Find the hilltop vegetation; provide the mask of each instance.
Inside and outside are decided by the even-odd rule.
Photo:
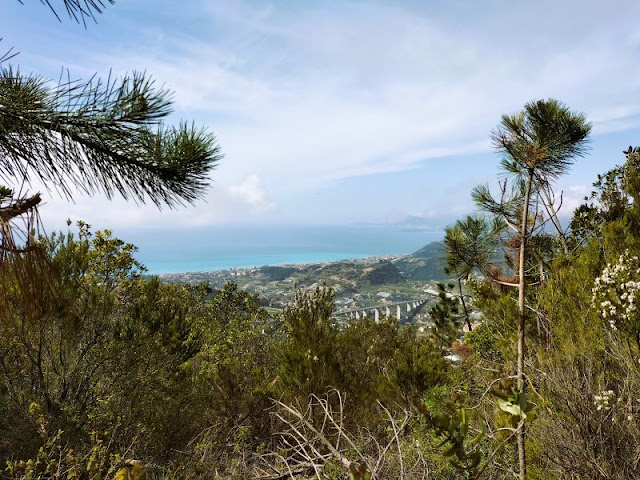
[[[288,288],[296,297],[278,310],[263,308],[251,290],[251,275],[243,285],[193,282],[171,283],[145,276],[134,246],[81,222],[77,231],[40,236],[37,209],[41,195],[20,195],[0,185],[0,478],[10,480],[88,479],[351,479],[587,479],[620,480],[638,478],[640,454],[640,147],[624,150],[624,163],[598,177],[592,195],[574,212],[568,229],[560,220],[554,182],[583,154],[591,127],[586,118],[553,99],[529,102],[521,112],[503,116],[491,139],[502,156],[503,177],[498,196],[482,185],[471,192],[480,210],[447,228],[444,245],[430,245],[410,257],[298,267],[268,267],[249,272],[260,281]],[[170,112],[167,92],[155,89],[146,76],[137,74],[119,81],[74,83],[51,89],[38,77],[22,75],[9,68],[0,70],[0,153],[3,181],[29,185],[30,178],[53,184],[70,196],[78,188],[168,205],[195,200],[204,194],[208,173],[221,156],[213,135],[187,126],[164,128],[158,122]],[[443,274],[453,282],[439,286],[438,302],[428,308],[433,328],[423,331],[390,316],[357,318],[342,324],[333,319],[339,295],[371,295],[383,286],[397,295],[419,292],[444,247]],[[105,2],[64,0],[69,13],[78,19],[99,12]],[[294,279],[309,288],[292,291]]]
[[[538,219],[526,216],[524,315],[519,308],[517,283],[522,235],[507,234],[510,220],[522,212],[521,191],[516,187],[512,204],[491,204],[495,216],[470,216],[448,229],[444,245],[429,245],[412,256],[356,266],[356,262],[298,267],[268,267],[255,271],[268,282],[286,282],[296,276],[317,282],[322,271],[335,287],[298,290],[292,303],[279,312],[262,309],[255,296],[230,283],[214,290],[210,284],[169,283],[144,275],[144,267],[135,261],[135,247],[81,223],[79,233],[54,234],[18,249],[19,239],[1,256],[0,267],[0,456],[6,466],[1,476],[9,479],[98,478],[208,478],[438,478],[512,478],[515,471],[531,479],[631,479],[636,475],[640,441],[640,378],[637,359],[640,354],[640,317],[636,305],[640,280],[640,208],[640,149],[628,149],[622,165],[598,177],[592,196],[574,213],[569,229],[553,234],[533,227]],[[409,264],[418,260],[431,266],[444,247],[446,276],[466,282],[474,303],[442,290],[437,304],[429,308],[434,329],[421,332],[392,318],[359,318],[342,327],[333,320],[337,296],[352,289],[407,284]],[[461,328],[472,307],[482,320],[468,333]],[[549,183],[534,184],[529,194],[533,202],[540,202]],[[515,442],[526,428],[526,442]],[[523,337],[526,356],[518,355]],[[477,195],[486,206],[490,197]]]

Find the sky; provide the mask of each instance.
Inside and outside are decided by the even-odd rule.
[[[624,161],[623,148],[640,143],[640,1],[544,0],[431,1],[335,0],[294,1],[118,0],[84,27],[65,17],[61,0],[50,0],[59,10],[61,22],[38,0],[0,1],[0,47],[21,52],[10,63],[56,82],[63,68],[75,79],[145,70],[160,85],[173,91],[174,111],[166,123],[193,122],[214,132],[225,156],[211,176],[212,184],[203,202],[175,210],[77,194],[73,204],[41,186],[46,202],[39,212],[49,230],[63,225],[67,218],[84,220],[96,227],[185,228],[219,225],[397,223],[409,216],[421,217],[436,230],[475,210],[468,193],[477,184],[497,184],[500,156],[491,147],[490,135],[504,113],[519,112],[529,100],[557,98],[574,111],[584,112],[593,125],[590,154],[557,182],[556,192],[563,192],[563,211],[567,216],[589,191],[597,175]]]

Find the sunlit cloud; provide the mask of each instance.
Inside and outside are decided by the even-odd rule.
[[[229,189],[231,196],[235,199],[248,205],[253,213],[261,213],[271,211],[275,209],[275,203],[269,199],[269,195],[264,185],[257,175],[250,175],[243,180],[239,185],[232,185]]]
[[[170,120],[193,119],[215,131],[226,157],[212,176],[216,182],[209,203],[196,208],[198,221],[226,222],[227,214],[210,212],[212,203],[224,205],[245,218],[266,218],[291,195],[308,196],[326,188],[339,188],[344,179],[397,173],[428,168],[447,169],[445,159],[491,152],[489,136],[503,113],[516,112],[528,101],[539,98],[557,97],[576,110],[585,112],[594,125],[595,136],[640,128],[640,38],[634,25],[640,6],[626,2],[516,2],[507,8],[469,5],[460,13],[448,2],[270,2],[186,2],[178,9],[170,2],[143,2],[128,5],[117,23],[119,41],[94,40],[59,49],[47,59],[48,65],[75,63],[79,76],[95,71],[121,74],[132,69],[145,70],[174,91],[176,114]],[[435,205],[425,216],[455,215],[470,202],[443,202],[425,190],[425,204]],[[407,197],[403,208],[400,191],[395,206],[369,205],[383,216],[395,209],[413,210],[415,199]],[[478,172],[455,172],[437,177],[453,192],[466,173],[476,179]],[[152,7],[155,13],[142,28],[127,17]],[[537,27],[534,32],[523,31],[522,19]],[[119,19],[117,5],[103,17]],[[495,174],[488,168],[485,183]],[[135,219],[143,223],[154,215]],[[303,210],[299,216],[314,214]]]
[[[571,218],[575,209],[585,203],[585,197],[589,196],[592,190],[592,188],[582,185],[571,185],[556,194],[557,200],[557,205],[561,206],[559,213],[560,216],[566,218]]]

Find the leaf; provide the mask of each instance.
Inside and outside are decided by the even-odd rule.
[[[530,411],[531,411],[534,405],[528,402],[528,399],[526,394],[524,393],[520,393],[517,398],[518,399],[518,403],[520,407],[522,412],[524,412],[525,416]]]
[[[114,478],[114,480],[128,480],[129,476],[129,473],[127,468],[120,468],[117,472]]]
[[[521,409],[520,405],[515,404],[509,401],[498,398],[497,401],[498,406],[501,410],[510,414],[514,416],[521,416],[526,417],[526,415]]]

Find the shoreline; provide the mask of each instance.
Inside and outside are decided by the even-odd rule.
[[[412,254],[390,254],[362,257],[355,257],[338,260],[296,263],[268,264],[258,266],[244,267],[234,267],[216,270],[187,271],[183,272],[165,273],[149,273],[144,276],[156,276],[162,279],[169,279],[172,277],[178,277],[204,275],[219,277],[240,277],[258,273],[261,269],[274,267],[287,268],[301,270],[317,266],[321,268],[332,265],[347,263],[359,265],[365,265],[377,263],[383,261],[395,261],[411,255]]]

